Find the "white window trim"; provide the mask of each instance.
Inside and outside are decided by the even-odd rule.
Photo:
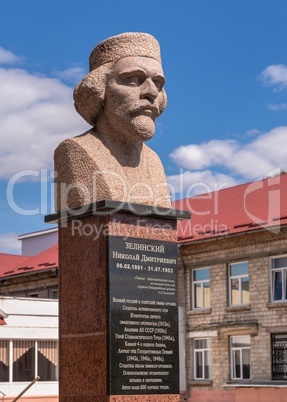
[[[282,278],[283,278],[287,276],[287,267],[285,268],[272,269],[273,264],[273,260],[282,258],[287,257],[287,254],[283,254],[285,255],[272,256],[270,259],[270,281],[271,287],[270,285],[271,295],[271,302],[274,303],[278,303],[287,302],[287,298],[282,298],[279,300],[274,300],[274,292],[275,282],[273,279],[273,273],[281,271],[282,273]],[[282,297],[285,293],[286,296],[286,281],[282,280]],[[284,276],[284,272],[285,270],[285,274]]]
[[[208,279],[196,281],[193,280],[193,275],[194,271],[196,271],[204,269],[209,269],[209,273],[210,271],[210,267],[203,267],[201,268],[195,268],[191,270],[191,282],[192,290],[191,288],[192,296],[192,310],[199,310],[210,309],[209,305],[208,307],[203,306],[204,302],[204,298],[203,285],[205,283],[209,283],[210,286],[210,275]],[[201,306],[199,307],[195,307],[195,298],[196,294],[195,289],[195,284],[200,284],[201,286]]]
[[[251,345],[244,347],[233,347],[232,344],[232,339],[239,337],[249,337],[250,342],[251,340],[250,335],[238,335],[234,336],[231,336],[230,339],[230,350],[231,376],[231,380],[245,380],[243,377],[243,372],[242,353],[242,349],[251,351]],[[235,368],[235,363],[234,352],[239,350],[240,352],[240,378],[236,377],[235,376],[236,369]],[[251,377],[250,375],[249,380]]]
[[[242,300],[242,278],[248,278],[249,280],[249,262],[247,261],[237,261],[239,262],[229,263],[228,266],[228,270],[229,290],[229,306],[233,306],[231,307],[238,306],[242,306],[250,304],[248,303],[243,303]],[[232,297],[231,280],[233,279],[239,279],[239,287],[240,303],[238,304],[232,304]],[[248,267],[248,274],[238,275],[234,275],[233,277],[230,273],[231,271],[230,269],[232,265],[242,264],[243,263],[247,263]]]
[[[210,330],[208,331],[193,331],[188,333],[188,338],[192,339],[195,338],[199,338],[201,339],[206,338],[217,337],[219,335],[219,331],[217,330]]]
[[[211,353],[211,339],[209,338],[194,338],[193,341],[193,359],[194,363],[193,367],[194,371],[194,375],[193,376],[194,380],[203,380],[201,381],[207,380],[211,380],[212,378],[212,372]],[[200,353],[201,351],[202,358],[203,376],[202,378],[196,377],[196,370],[197,372],[196,365],[197,361],[196,356],[197,353]],[[210,370],[210,376],[209,378],[205,378],[204,374],[205,360],[205,356],[204,352],[207,351],[209,352],[210,366],[209,364]],[[195,341],[197,341],[198,340],[205,340],[209,341],[209,344],[210,346],[206,348],[198,349],[195,348]]]
[[[13,384],[13,380],[12,382],[13,376],[13,340],[9,340],[9,381],[6,383]]]

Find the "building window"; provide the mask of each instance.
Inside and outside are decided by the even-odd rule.
[[[37,293],[27,293],[27,297],[34,298],[38,298],[39,296],[39,294]]]
[[[249,304],[249,279],[248,266],[248,262],[241,262],[239,263],[234,263],[229,265],[229,285],[230,305],[232,306],[236,305]]]
[[[210,308],[210,268],[203,268],[201,269],[196,269],[192,270],[192,308],[195,309]]]
[[[35,342],[30,340],[14,340],[13,343],[13,382],[28,382],[32,381],[35,377]]]
[[[58,342],[53,340],[43,340],[39,341],[35,340],[0,340],[0,382],[31,382],[36,376],[40,376],[40,381],[58,381]],[[8,353],[10,349],[13,353]]]
[[[194,349],[194,379],[199,380],[206,380],[211,379],[211,343],[210,339],[194,339],[193,343]]]
[[[57,342],[45,340],[40,340],[42,341],[38,341],[37,354],[38,370],[38,374],[40,377],[40,381],[57,381],[58,377],[58,357]]]
[[[272,360],[272,379],[275,380],[283,380],[283,381],[287,380],[287,333],[283,334],[272,334],[271,337]]]
[[[231,344],[231,379],[235,380],[250,379],[250,335],[246,336],[232,336],[230,340]]]
[[[9,382],[9,340],[0,340],[0,382]]]
[[[273,258],[271,261],[271,267],[272,295],[272,301],[286,301],[287,299],[287,288],[286,284],[287,280],[287,256],[282,256],[284,257]]]
[[[49,290],[48,295],[49,298],[52,299],[59,299],[59,290],[57,289],[51,289],[53,290]]]

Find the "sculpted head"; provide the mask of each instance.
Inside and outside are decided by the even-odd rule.
[[[164,85],[164,77],[161,64],[159,44],[152,35],[141,33],[126,33],[109,38],[98,45],[92,52],[90,58],[90,72],[76,87],[74,93],[75,108],[82,117],[90,124],[97,127],[98,122],[102,120],[112,128],[117,129],[121,132],[128,132],[133,136],[140,136],[143,141],[151,138],[155,130],[154,124],[157,117],[164,111],[167,101]]]

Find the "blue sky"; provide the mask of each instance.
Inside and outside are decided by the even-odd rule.
[[[144,2],[125,0],[85,0],[81,1],[55,0],[44,2],[37,0],[10,0],[1,4],[0,29],[0,252],[19,252],[20,245],[16,235],[52,227],[44,223],[44,215],[52,212],[53,151],[62,139],[83,133],[89,127],[73,109],[72,93],[74,86],[87,73],[89,53],[100,41],[115,34],[132,31],[151,33],[160,41],[168,98],[168,107],[157,123],[157,133],[148,144],[158,153],[163,162],[167,178],[178,198],[197,193],[255,180],[279,169],[287,169],[287,53],[286,49],[287,27],[286,21],[287,5],[286,0],[191,0]]]

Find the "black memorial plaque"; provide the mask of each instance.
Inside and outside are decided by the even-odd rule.
[[[111,236],[108,238],[109,262],[109,382],[108,388],[109,395],[168,394],[179,394],[178,314],[177,295],[177,243],[142,239]]]

